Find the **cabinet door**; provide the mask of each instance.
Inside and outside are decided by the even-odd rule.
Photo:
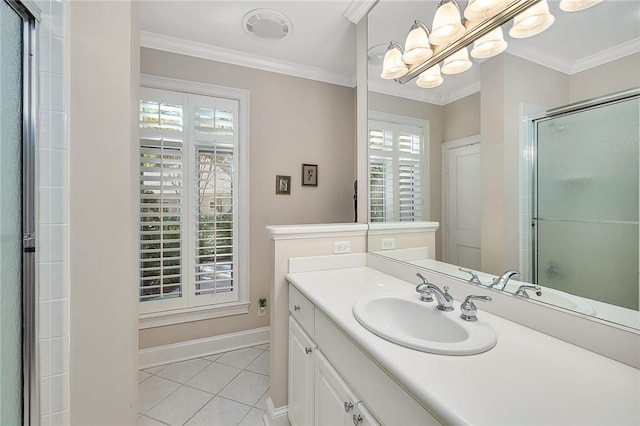
[[[288,387],[288,414],[289,420],[293,426],[313,425],[313,390],[314,368],[314,353],[316,346],[296,321],[296,320],[289,316],[289,364]]]
[[[356,413],[353,414],[353,424],[356,426],[381,426],[374,417],[362,402],[358,402],[356,409]]]
[[[316,351],[315,358],[315,403],[314,408],[315,426],[327,426],[350,425],[352,421],[352,417],[356,409],[357,399],[346,383],[342,379],[339,374],[330,364],[320,351]]]

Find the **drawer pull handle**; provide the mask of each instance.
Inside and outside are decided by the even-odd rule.
[[[301,309],[300,305],[294,305],[294,307],[293,307],[295,312],[299,312]]]
[[[306,347],[305,350],[305,354],[307,355],[311,354],[312,350],[312,348],[310,347]]]
[[[362,415],[358,414],[359,415],[354,414],[353,417],[353,422],[355,426],[358,426],[358,424],[362,423],[363,419]]]
[[[353,403],[349,401],[345,401],[344,404],[344,408],[346,413],[350,412],[353,408],[354,407]]]

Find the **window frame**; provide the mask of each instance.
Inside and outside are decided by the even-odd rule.
[[[421,218],[415,218],[415,222],[430,217],[430,189],[429,185],[430,181],[430,121],[426,120],[379,111],[368,110],[367,135],[367,178],[369,182],[371,178],[371,151],[369,138],[372,122],[386,123],[392,126],[401,127],[418,127],[422,129],[422,140],[420,164],[421,168],[420,184],[422,189],[421,194]],[[394,143],[392,151],[388,158],[393,162],[394,184],[398,171],[394,167],[398,167],[399,153],[396,144],[396,137],[394,134]],[[367,220],[371,223],[371,192],[369,188],[367,211]],[[396,200],[396,193],[392,202],[396,211],[399,209]],[[399,212],[394,211],[395,222],[400,221],[400,217]],[[400,189],[394,185],[394,191]]]
[[[237,212],[237,224],[233,224],[236,231],[237,245],[234,249],[234,262],[238,266],[234,273],[234,286],[237,291],[237,300],[227,301],[219,303],[169,304],[166,309],[151,312],[143,305],[151,302],[139,302],[139,328],[141,329],[248,313],[250,292],[249,266],[250,240],[250,184],[249,91],[190,81],[142,74],[140,80],[140,87],[174,92],[184,95],[185,100],[190,95],[196,98],[200,96],[231,100],[237,102],[237,145],[234,149],[234,161],[237,172],[234,188],[236,195],[234,208]],[[187,205],[192,198],[184,194],[183,206],[183,217],[192,216],[183,227],[183,235],[182,298],[189,296],[185,293],[194,291],[195,270],[189,260],[195,255],[195,207]],[[197,139],[190,118],[194,115],[195,107],[187,112],[185,104],[183,127],[183,181],[195,182],[195,156],[198,148],[208,146],[206,141]],[[141,137],[136,140],[138,159]],[[183,256],[187,251],[193,251],[189,256]],[[204,297],[193,294],[191,298]],[[136,179],[138,179],[138,169],[136,169]]]

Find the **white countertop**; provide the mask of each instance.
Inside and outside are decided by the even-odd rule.
[[[640,424],[640,370],[631,367],[483,311],[482,302],[478,303],[478,319],[490,324],[497,332],[497,344],[493,349],[481,354],[466,356],[448,356],[425,353],[403,347],[387,341],[368,331],[357,322],[352,313],[353,303],[361,296],[375,292],[415,293],[415,285],[367,267],[350,268],[288,274],[286,278],[377,363],[444,424],[573,425],[599,424],[604,425]],[[442,314],[459,316],[459,300],[454,312]]]

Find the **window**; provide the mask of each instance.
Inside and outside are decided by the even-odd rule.
[[[415,221],[422,220],[426,207],[427,196],[426,191],[427,185],[426,166],[426,145],[425,136],[428,130],[428,122],[380,113],[370,112],[369,116],[376,119],[369,121],[369,218],[370,222]]]
[[[142,80],[140,107],[140,156],[139,179],[140,222],[139,235],[140,260],[139,293],[141,328],[247,312],[249,296],[248,281],[248,219],[248,143],[245,131],[248,113],[248,95],[243,91],[145,76]]]

